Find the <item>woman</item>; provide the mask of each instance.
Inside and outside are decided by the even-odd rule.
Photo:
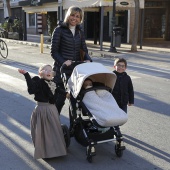
[[[62,81],[60,72],[60,68],[62,64],[66,64],[68,66],[72,65],[72,61],[81,61],[80,53],[80,49],[84,51],[85,53],[83,60],[86,61],[91,61],[91,59],[88,53],[87,47],[85,41],[84,33],[81,28],[80,25],[82,23],[83,19],[83,12],[80,8],[72,6],[68,10],[65,17],[64,22],[60,22],[58,26],[55,29],[52,36],[51,47],[51,55],[54,60],[54,71],[56,71],[56,75],[54,78],[54,82],[56,82],[58,86],[59,86],[64,89],[64,86]],[[60,113],[65,101],[66,97],[60,94],[58,94],[56,98],[56,106],[58,110],[59,114]]]

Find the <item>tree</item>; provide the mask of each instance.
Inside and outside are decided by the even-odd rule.
[[[134,0],[135,4],[135,17],[134,21],[133,36],[131,50],[133,52],[137,52],[137,46],[138,38],[138,34],[139,20],[139,0]]]
[[[11,13],[10,0],[3,0],[4,4],[4,10],[6,8],[8,13],[8,17],[11,17],[12,13]]]
[[[48,12],[47,15],[47,19],[48,29],[48,33],[51,37],[54,30],[57,25],[57,13],[55,12]]]

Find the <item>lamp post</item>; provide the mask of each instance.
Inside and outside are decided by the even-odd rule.
[[[63,1],[64,0],[58,0],[58,5],[59,3],[58,10],[58,18],[61,22],[63,19],[63,14],[62,16],[63,12],[63,5],[62,7],[63,3],[62,5]]]
[[[113,8],[112,23],[112,27],[111,38],[111,42],[109,52],[117,52],[115,45],[115,31],[116,17],[116,2],[115,4],[116,0],[113,0]]]

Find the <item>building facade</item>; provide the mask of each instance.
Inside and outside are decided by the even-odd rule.
[[[111,37],[113,20],[113,0],[49,0],[11,0],[12,16],[24,20],[25,28],[25,32],[28,34],[37,34],[42,33],[45,35],[50,35],[52,31],[57,24],[57,21],[63,19],[64,15],[69,7],[73,5],[81,7],[84,11],[84,23],[83,25],[86,37],[86,39],[92,40],[96,43],[98,43],[101,37],[101,30],[103,30],[103,34],[102,41],[110,41]],[[170,40],[170,0],[140,0],[140,5],[139,32],[139,38],[146,40],[149,39],[160,39],[166,41]],[[132,40],[132,34],[134,25],[135,9],[135,4],[134,0],[115,0],[116,9],[115,20],[115,26],[121,28],[121,41],[124,43],[130,43]],[[3,4],[1,1],[0,6],[0,23],[3,19]],[[103,26],[100,24],[103,23]],[[53,25],[53,27],[50,26]]]
[[[17,16],[17,18],[22,20],[22,8],[23,7],[19,6],[19,0],[11,0],[10,3],[11,8],[11,12],[12,18],[16,18]],[[3,23],[5,19],[8,15],[7,11],[6,7],[7,9],[6,5],[4,8],[4,1],[1,1],[0,4],[0,23]]]
[[[101,10],[103,7],[104,11],[103,16],[104,20],[103,33],[103,41],[110,41],[110,39],[112,28],[112,24],[113,4],[113,0],[78,0],[73,2],[72,0],[43,0],[20,0],[16,1],[21,12],[19,18],[26,18],[25,25],[27,34],[37,34],[42,33],[45,35],[49,35],[49,17],[53,18],[57,25],[57,21],[62,18],[58,15],[60,14],[59,8],[61,5],[63,9],[62,16],[63,16],[69,7],[73,5],[77,5],[83,9],[85,14],[84,27],[85,33],[87,39],[94,39],[98,41],[100,37],[101,21]],[[133,0],[125,0],[129,2],[125,5],[121,5],[121,0],[116,0],[116,19],[115,23],[117,27],[121,27],[122,42],[129,42],[131,38],[130,37],[132,30],[133,26],[134,14],[134,4]],[[11,7],[18,11],[17,6],[13,6],[11,1]],[[11,14],[14,15],[16,14]]]
[[[97,39],[94,37],[98,37],[97,42],[101,38],[100,35],[101,28],[103,31],[103,41],[110,41],[112,32],[113,25],[112,20],[113,22],[113,0],[78,0],[73,2],[72,0],[68,0],[63,2],[63,6],[64,10],[66,10],[73,4],[82,8],[84,9],[85,15],[84,29],[86,34],[86,38],[89,39],[94,39],[94,43]],[[116,11],[116,15],[114,21],[115,21],[114,25],[121,28],[121,40],[123,43],[127,43],[131,42],[132,38],[132,34],[134,23],[134,19],[135,13],[134,15],[135,9],[135,4],[134,0],[115,0]],[[140,0],[139,8],[142,9],[144,8],[144,0]],[[102,19],[102,17],[103,19],[103,29],[101,25]]]
[[[145,11],[144,28],[144,39],[155,39],[170,40],[170,1],[168,0],[145,0]]]
[[[28,0],[26,1],[20,1],[19,4],[22,8],[22,9],[26,15],[26,22],[27,34],[36,34],[43,33],[44,35],[48,35],[49,26],[48,21],[49,18],[47,17],[51,16],[56,22],[57,24],[57,17],[58,5],[58,1],[56,0]]]

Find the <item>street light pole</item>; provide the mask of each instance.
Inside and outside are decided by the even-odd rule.
[[[63,12],[63,0],[58,0],[58,5],[59,3],[58,10],[58,17],[59,21],[62,21],[63,19],[63,14],[62,16]]]
[[[117,52],[115,45],[115,31],[116,17],[116,2],[115,4],[116,0],[113,0],[113,10],[112,23],[112,27],[111,38],[111,42],[109,52]]]

